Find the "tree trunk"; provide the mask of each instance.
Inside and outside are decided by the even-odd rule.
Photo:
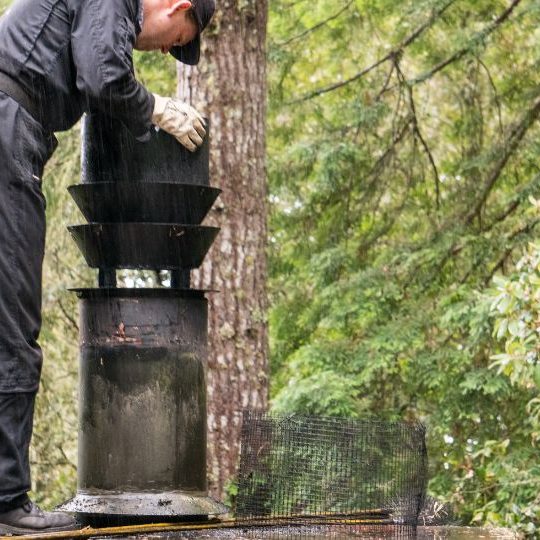
[[[209,118],[211,138],[211,184],[224,190],[206,223],[223,228],[200,271],[193,276],[194,286],[219,290],[209,295],[208,435],[208,465],[211,490],[215,496],[223,497],[227,481],[235,475],[238,462],[242,408],[266,408],[268,400],[267,326],[266,315],[267,304],[266,283],[267,272],[266,249],[267,226],[265,148],[266,100],[266,54],[265,47],[268,0],[231,0],[219,3],[212,24],[203,34],[203,49],[199,67],[178,66],[178,94]]]

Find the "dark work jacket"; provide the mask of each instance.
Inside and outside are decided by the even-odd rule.
[[[40,111],[40,120],[47,131],[60,131],[68,129],[88,110],[96,108],[122,121],[136,137],[144,138],[150,129],[154,98],[135,78],[132,57],[136,35],[140,32],[141,8],[139,0],[16,0],[0,20],[0,69],[17,80],[32,98]]]

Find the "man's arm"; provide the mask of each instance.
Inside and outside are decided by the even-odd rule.
[[[80,92],[86,97],[89,108],[96,108],[120,120],[131,130],[135,137],[142,138],[148,133],[152,125],[152,115],[154,108],[154,98],[135,77],[133,68],[132,55],[136,34],[134,21],[136,17],[136,2],[132,0],[85,0],[73,2],[72,17],[71,49],[76,70],[76,85]]]

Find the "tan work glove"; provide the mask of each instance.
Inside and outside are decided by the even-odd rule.
[[[206,134],[204,119],[201,116],[194,108],[178,99],[153,94],[155,101],[154,110],[152,116],[152,122],[157,126],[172,135],[184,146],[193,153],[201,145]]]

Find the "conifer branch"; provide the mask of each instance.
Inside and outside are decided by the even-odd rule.
[[[72,470],[77,471],[77,465],[72,462],[68,457],[62,445],[62,444],[57,443],[56,447],[62,456],[64,461],[57,464],[61,464],[69,466]],[[53,466],[54,468],[54,463]]]
[[[499,128],[502,134],[504,130],[503,128],[502,113],[502,107],[500,98],[495,83],[487,66],[481,59],[476,59],[483,68],[488,78],[490,84],[493,90],[495,104],[497,109],[498,117]]]
[[[495,217],[491,221],[488,225],[483,228],[483,231],[489,231],[495,227],[499,223],[503,222],[519,208],[523,202],[527,202],[528,200],[527,196],[538,192],[538,188],[540,185],[540,174],[538,174],[519,191],[511,200],[507,207]]]
[[[372,179],[366,187],[364,195],[359,199],[359,204],[363,204],[366,203],[367,197],[379,179],[379,175],[386,165],[391,156],[395,153],[396,148],[409,131],[409,128],[413,121],[412,116],[408,116],[403,122],[399,130],[392,139],[391,143],[377,160],[367,175],[367,177]]]
[[[537,98],[532,107],[524,115],[520,122],[513,128],[504,144],[498,149],[497,154],[501,156],[489,174],[476,199],[474,205],[464,217],[465,224],[469,224],[478,216],[492,189],[499,178],[507,163],[510,158],[517,149],[519,144],[526,134],[528,130],[540,115],[540,98]]]
[[[441,62],[429,70],[418,77],[409,82],[413,85],[419,84],[429,79],[434,75],[449,65],[459,60],[468,53],[472,51],[475,46],[480,43],[502,24],[502,23],[508,19],[516,7],[520,4],[521,0],[513,0],[509,7],[491,23],[477,33],[468,41],[467,45],[463,47]]]
[[[428,144],[427,143],[421,132],[417,115],[412,86],[407,81],[397,60],[395,64],[399,79],[406,88],[409,101],[409,106],[412,118],[413,133],[420,142],[425,151],[432,168],[434,176],[435,189],[436,195],[436,208],[439,212],[441,199],[440,192],[440,177],[436,163]]]
[[[412,176],[408,176],[408,181],[405,187],[405,193],[401,200],[393,209],[386,214],[387,220],[383,222],[381,226],[372,230],[371,235],[364,239],[358,247],[356,251],[360,258],[362,254],[367,252],[377,241],[388,233],[389,233],[399,219],[408,199],[408,193],[413,183]],[[373,209],[373,213],[378,212],[383,193],[381,192],[379,200],[376,204],[376,208]]]
[[[376,102],[380,100],[382,96],[387,90],[389,86],[395,67],[396,62],[393,62],[391,67],[388,73],[385,81],[381,89],[378,93],[374,100]]]
[[[313,32],[327,25],[331,21],[336,19],[343,13],[348,10],[353,3],[354,0],[350,0],[341,10],[302,32],[282,42],[276,44],[277,47],[284,47],[292,42],[303,38]]]
[[[436,194],[436,209],[440,211],[440,203],[441,199],[440,188],[440,178],[437,166],[431,151],[420,130],[417,122],[415,119],[414,126],[414,132],[416,136],[420,141],[425,151],[432,168],[434,177],[435,188]]]
[[[513,243],[505,249],[502,255],[485,278],[483,282],[486,287],[491,281],[496,272],[504,268],[506,262],[516,248],[516,244]],[[516,240],[516,238],[529,234],[540,223],[540,219],[536,219],[526,224],[515,231],[506,239],[508,240]]]
[[[289,104],[295,104],[309,100],[347,85],[359,79],[387,61],[392,60],[401,54],[406,47],[412,43],[438,20],[440,17],[456,0],[449,0],[438,9],[434,11],[427,21],[422,24],[398,45],[391,50],[383,57],[371,65],[363,69],[359,72],[346,80],[326,86],[308,93],[307,94],[289,102]]]
[[[62,313],[66,319],[78,333],[79,329],[78,325],[76,321],[66,309],[62,302],[60,298],[59,299],[58,297],[57,302]]]

